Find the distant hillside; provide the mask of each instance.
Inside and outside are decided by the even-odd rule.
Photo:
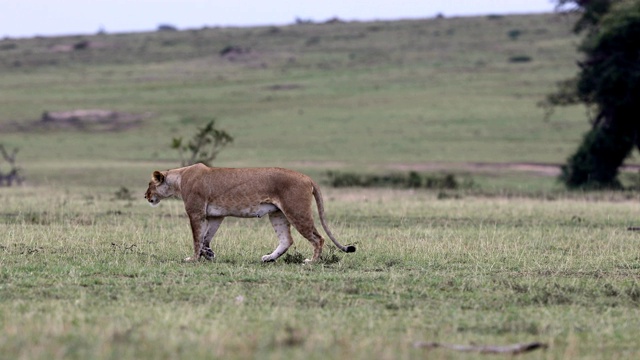
[[[467,17],[398,21],[358,22],[342,22],[336,19],[325,23],[306,23],[277,27],[231,28],[207,28],[179,31],[158,30],[154,32],[122,34],[102,34],[67,37],[39,37],[28,39],[3,39],[0,43],[0,66],[7,69],[47,66],[118,64],[141,64],[155,62],[180,61],[221,56],[231,61],[243,61],[304,60],[322,55],[340,56],[340,62],[331,66],[411,63],[419,60],[419,55],[427,55],[434,60],[464,62],[476,65],[479,60],[487,62],[502,56],[502,60],[525,55],[532,56],[541,51],[555,50],[553,44],[572,37],[568,31],[572,20],[565,15],[545,14],[541,15]],[[540,40],[545,42],[535,48],[529,47]]]
[[[571,32],[573,19],[565,15],[543,14],[539,15],[493,16],[396,21],[308,23],[276,27],[232,28],[206,28],[197,30],[0,40],[0,129],[7,144],[21,147],[20,157],[31,169],[40,165],[65,167],[76,162],[93,164],[131,162],[160,163],[164,168],[174,164],[177,155],[168,146],[173,136],[188,136],[207,119],[213,118],[236,139],[217,159],[220,164],[234,166],[274,165],[314,169],[443,169],[433,163],[563,163],[589,124],[581,107],[561,109],[548,121],[543,121],[543,110],[536,105],[559,82],[575,73],[577,39]],[[87,124],[73,117],[67,127],[41,123],[50,114],[87,113],[124,114],[135,121],[113,123],[111,118]],[[43,169],[42,176],[51,179],[52,173]]]

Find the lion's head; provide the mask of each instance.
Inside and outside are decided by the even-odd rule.
[[[151,206],[157,206],[161,200],[175,195],[173,189],[169,185],[166,180],[166,175],[159,171],[155,171],[152,175],[151,181],[149,183],[148,188],[144,196],[147,200]]]

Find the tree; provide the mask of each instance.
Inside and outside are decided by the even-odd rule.
[[[640,0],[559,0],[558,5],[561,9],[573,5],[572,11],[580,12],[580,17],[573,28],[576,33],[586,33],[578,50],[584,54],[584,60],[578,63],[579,69],[577,76],[561,83],[557,92],[548,96],[546,102],[549,107],[582,103],[590,110],[592,127],[584,136],[581,144],[562,169],[561,180],[570,188],[617,188],[621,186],[617,178],[618,170],[635,146],[640,146]]]
[[[202,163],[209,166],[223,148],[234,140],[226,131],[215,128],[215,119],[211,119],[204,127],[199,128],[197,132],[188,143],[184,144],[182,137],[178,138],[173,138],[171,147],[180,152],[181,162],[182,166],[186,166],[198,163]],[[188,153],[188,157],[184,156]]]

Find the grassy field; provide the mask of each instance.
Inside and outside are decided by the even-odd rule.
[[[578,107],[559,110],[548,122],[543,120],[544,111],[535,105],[555,88],[555,83],[574,74],[577,40],[571,33],[572,17],[553,15],[459,18],[389,22],[317,24],[241,29],[197,29],[189,31],[6,40],[0,42],[0,116],[1,142],[22,148],[19,157],[32,183],[87,185],[86,179],[59,179],[51,174],[51,168],[75,171],[80,163],[85,171],[93,173],[96,167],[124,173],[121,181],[134,178],[121,169],[131,163],[145,165],[144,179],[152,166],[171,167],[179,161],[169,146],[172,136],[187,136],[207,119],[215,116],[220,126],[236,137],[235,143],[221,154],[217,164],[235,166],[282,165],[320,174],[327,169],[340,170],[382,171],[399,164],[417,167],[425,163],[454,162],[530,162],[563,163],[589,125],[584,110]],[[94,108],[148,115],[141,126],[125,131],[37,131],[42,112]],[[241,49],[235,56],[220,56],[220,52],[230,45]],[[82,50],[68,50],[72,45],[85,41],[94,45]],[[528,56],[531,62],[512,62],[511,57]],[[546,188],[553,187],[553,179],[547,179]],[[132,186],[140,183],[136,180],[121,185]],[[189,122],[187,116],[203,120]]]
[[[626,226],[637,225],[637,199],[623,200],[616,194],[599,194],[600,199],[568,198],[555,200],[489,198],[438,199],[433,193],[389,190],[329,190],[327,195],[330,224],[342,243],[357,243],[357,253],[341,255],[327,246],[322,263],[302,266],[301,259],[310,255],[312,247],[296,233],[296,247],[283,260],[270,264],[260,264],[260,256],[270,252],[278,242],[267,220],[226,220],[214,241],[217,261],[186,264],[180,260],[191,253],[187,221],[178,201],[165,202],[156,210],[137,202],[53,191],[45,200],[32,189],[12,189],[3,193],[2,244],[0,251],[0,322],[3,333],[0,342],[2,357],[16,359],[92,358],[97,359],[130,358],[352,358],[357,359],[460,358],[462,353],[414,348],[414,342],[431,341],[459,344],[505,344],[542,341],[550,348],[527,355],[527,359],[633,359],[640,355],[636,329],[640,326],[639,237]]]
[[[564,191],[548,169],[529,171],[504,165],[519,163],[563,163],[589,126],[582,108],[560,109],[547,121],[537,104],[561,80],[575,73],[576,39],[571,33],[572,17],[550,15],[496,16],[387,22],[316,24],[255,28],[206,28],[187,31],[0,40],[0,144],[19,148],[18,161],[27,180],[24,186],[0,189],[0,359],[223,358],[227,359],[326,358],[388,359],[488,357],[476,354],[413,347],[416,342],[500,345],[540,341],[549,348],[526,355],[526,359],[636,359],[640,354],[636,331],[640,326],[640,238],[627,228],[638,224],[638,192],[582,193]],[[167,201],[153,210],[141,199],[152,170],[177,167],[180,157],[168,147],[173,136],[189,136],[210,117],[236,138],[214,163],[219,166],[283,166],[307,172],[323,184],[329,223],[341,243],[356,243],[358,252],[344,255],[326,246],[324,259],[316,265],[302,266],[312,247],[296,233],[296,248],[275,264],[262,264],[259,257],[272,251],[278,242],[267,220],[226,219],[212,244],[218,258],[214,262],[182,263],[192,248],[187,220],[180,201]],[[327,186],[326,171],[377,173],[411,170],[453,174],[472,185],[456,189],[414,190],[386,189],[334,189]],[[140,123],[58,128],[41,122],[42,113],[78,109],[106,109],[139,116]],[[638,182],[636,174],[626,174],[625,182]],[[219,54],[228,46],[235,47],[231,54]]]

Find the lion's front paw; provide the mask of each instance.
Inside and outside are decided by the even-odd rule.
[[[215,256],[215,254],[211,248],[207,247],[204,248],[200,250],[200,256],[210,261],[214,260]]]
[[[263,255],[261,259],[262,261],[263,262],[275,262],[275,258],[274,260],[270,255],[264,255],[264,257]]]

